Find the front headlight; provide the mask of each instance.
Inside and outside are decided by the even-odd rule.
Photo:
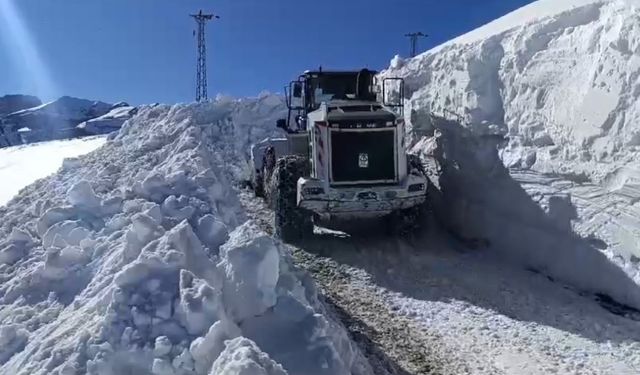
[[[355,196],[355,192],[349,191],[347,192],[341,192],[340,195],[340,199],[346,200],[350,200],[354,198]]]
[[[417,184],[413,184],[409,186],[408,191],[409,192],[417,192],[425,190],[425,184],[421,183]]]
[[[324,189],[320,187],[310,187],[308,188],[304,188],[303,190],[303,194],[306,195],[319,195],[324,194]]]

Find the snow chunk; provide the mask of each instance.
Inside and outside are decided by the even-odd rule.
[[[231,317],[236,321],[241,321],[246,318],[261,314],[276,303],[276,286],[279,275],[279,253],[273,239],[262,232],[252,223],[246,223],[231,233],[229,241],[220,248],[221,262],[218,267],[225,271],[225,277],[223,293],[224,302]]]
[[[100,206],[101,203],[99,198],[96,195],[91,185],[88,181],[84,180],[78,183],[77,183],[71,187],[67,194],[68,200],[70,204],[77,208],[88,209],[94,209]]]
[[[69,278],[73,270],[86,264],[90,260],[80,248],[73,246],[67,246],[62,249],[58,248],[53,248],[48,251],[47,252],[44,263],[40,270],[39,274],[46,279],[51,280],[61,280]]]
[[[29,338],[29,334],[28,331],[19,325],[0,326],[0,365],[8,361],[14,354],[23,350]]]
[[[154,355],[157,357],[162,357],[168,355],[171,351],[173,347],[171,342],[169,338],[165,336],[160,336],[155,339]]]
[[[214,216],[209,214],[202,217],[198,220],[197,233],[202,242],[211,249],[217,249],[228,240],[229,237],[228,230],[225,224]]]
[[[204,337],[200,337],[193,341],[190,347],[190,352],[194,360],[196,372],[200,374],[206,374],[214,362],[224,350],[226,340],[241,336],[241,330],[233,323],[226,321],[218,321],[212,326]]]
[[[10,243],[17,244],[29,244],[33,243],[33,239],[29,233],[27,231],[14,227],[11,231],[10,236],[9,234],[8,240]]]
[[[19,260],[26,256],[26,250],[21,246],[14,244],[7,244],[4,248],[0,249],[0,264],[13,264]]]
[[[231,375],[286,375],[287,373],[281,366],[269,358],[269,356],[260,350],[255,343],[248,339],[244,338],[237,338],[227,342],[225,349],[213,365],[208,375],[216,375],[220,374]]]
[[[42,242],[44,249],[49,249],[53,247],[61,248],[67,245],[79,246],[81,241],[88,237],[92,233],[88,229],[84,228],[81,221],[75,221],[68,220],[59,222],[50,227],[43,236]]]
[[[157,358],[153,360],[152,371],[153,375],[175,375],[175,371],[170,362],[164,359],[161,359]]]
[[[221,303],[221,291],[214,288],[202,280],[195,278],[193,274],[185,270],[181,270],[180,275],[180,303],[177,308],[177,313],[182,324],[187,330],[189,334],[197,336],[203,334],[215,322],[224,314]]]
[[[398,69],[404,66],[405,62],[403,58],[399,55],[395,55],[393,59],[392,59],[390,63],[390,67],[393,69]]]
[[[175,195],[170,195],[172,196],[167,197],[162,204],[162,210],[165,215],[170,217],[177,221],[181,221],[186,219],[190,219],[195,212],[195,208],[189,205],[189,199],[185,196],[176,197]]]
[[[124,253],[125,259],[130,260],[134,259],[139,255],[141,250],[150,242],[162,236],[165,231],[154,218],[144,213],[138,213],[131,218],[132,222],[131,226],[125,235],[127,240],[126,247]]]

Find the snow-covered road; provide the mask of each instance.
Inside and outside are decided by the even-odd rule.
[[[408,98],[405,122],[420,136],[413,150],[437,172],[430,198],[434,214],[426,231],[413,238],[383,238],[375,226],[344,233],[317,227],[314,237],[294,247],[270,237],[272,212],[239,185],[247,174],[246,153],[249,145],[279,131],[272,125],[286,114],[283,97],[267,94],[245,99],[219,98],[208,104],[141,107],[139,113],[99,150],[64,163],[58,173],[27,186],[5,205],[0,201],[0,374],[111,375],[130,373],[149,375],[238,375],[243,365],[260,375],[298,375],[441,374],[506,375],[561,374],[633,375],[640,373],[640,173],[637,168],[639,77],[638,0],[543,0],[412,60],[395,59],[386,74],[406,77]],[[0,159],[0,182],[27,171]],[[433,112],[462,114],[457,121],[431,121]],[[51,159],[29,155],[28,160]]]
[[[23,189],[0,213],[9,220],[0,223],[0,340],[0,374],[119,374],[126,370],[147,374],[206,375],[245,348],[278,362],[293,375],[367,374],[637,374],[640,370],[640,326],[634,311],[605,299],[598,301],[589,287],[605,285],[633,302],[637,286],[628,276],[633,269],[624,272],[590,246],[551,256],[561,247],[549,247],[533,258],[552,268],[535,268],[514,260],[532,250],[531,244],[497,241],[500,234],[536,236],[545,243],[553,242],[571,210],[555,210],[558,223],[547,224],[548,215],[538,213],[550,198],[571,192],[585,223],[593,223],[585,212],[599,212],[588,204],[596,187],[523,171],[505,175],[494,165],[498,157],[477,143],[444,136],[435,140],[448,154],[440,166],[444,183],[456,182],[449,163],[467,174],[462,182],[486,192],[479,203],[461,189],[454,189],[452,199],[484,208],[492,246],[471,248],[452,236],[432,219],[429,230],[410,240],[377,236],[376,222],[348,234],[318,227],[315,236],[299,246],[286,246],[264,234],[270,231],[272,213],[248,191],[232,187],[244,171],[240,150],[257,136],[237,129],[230,106],[217,103],[210,106],[147,107],[115,137],[94,153],[66,163],[59,173]],[[496,230],[500,215],[508,217],[510,226]],[[561,278],[563,270],[580,282],[568,283]],[[466,216],[466,223],[478,230],[477,217]],[[254,107],[256,102],[236,102],[232,105]],[[427,153],[429,139],[416,146]],[[264,116],[251,110],[238,116]],[[481,174],[486,169],[496,172],[490,176]],[[588,284],[585,275],[598,280]],[[528,202],[539,196],[539,205]]]
[[[378,368],[378,374],[611,374],[637,374],[640,370],[640,322],[614,314],[593,298],[537,272],[520,268],[504,261],[490,251],[469,249],[448,235],[432,222],[429,232],[410,240],[393,239],[372,235],[376,228],[370,228],[363,233],[345,234],[318,228],[313,239],[291,249],[299,264],[312,273],[326,298],[332,302],[355,340],[374,363],[383,363]],[[269,211],[248,192],[242,192],[241,198],[251,217],[268,226]]]

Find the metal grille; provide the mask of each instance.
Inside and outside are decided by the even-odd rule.
[[[395,135],[395,131],[391,129],[380,131],[331,131],[331,151],[332,183],[353,183],[353,184],[392,182],[396,180]]]

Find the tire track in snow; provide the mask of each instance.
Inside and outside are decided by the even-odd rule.
[[[346,327],[351,337],[359,346],[373,367],[376,375],[440,375],[469,373],[461,361],[456,360],[452,351],[445,348],[438,336],[429,334],[422,328],[390,307],[376,286],[367,277],[366,273],[306,249],[307,245],[313,248],[312,244],[303,244],[302,247],[289,246],[298,265],[312,274],[320,290],[326,304]],[[273,233],[272,221],[273,213],[267,208],[262,200],[256,199],[248,190],[241,190],[239,196],[250,217],[269,233]]]

